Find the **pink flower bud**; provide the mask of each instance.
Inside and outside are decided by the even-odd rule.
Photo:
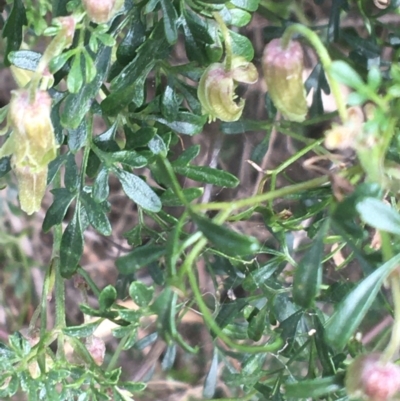
[[[62,34],[65,41],[64,45],[66,49],[67,48],[71,46],[73,41],[74,33],[75,35],[76,22],[75,18],[72,16],[67,16],[63,17],[57,17],[56,22],[60,24],[62,29],[61,30],[61,34]]]
[[[304,88],[302,75],[303,73],[303,54],[301,46],[297,41],[290,41],[286,49],[281,46],[281,39],[275,39],[268,43],[263,52],[262,65],[265,79],[268,87],[269,94],[276,108],[281,112],[283,116],[289,120],[299,122],[304,121],[308,110],[306,100],[306,93]]]
[[[122,8],[123,4],[123,0],[82,0],[83,5],[85,9],[90,20],[95,23],[99,24],[106,23]]]
[[[86,347],[88,351],[92,357],[95,363],[99,366],[103,364],[106,349],[105,344],[103,340],[97,337],[93,336],[91,336],[91,337],[87,339],[86,346]]]
[[[357,357],[348,368],[345,381],[346,385],[346,389],[350,397],[363,397],[370,401],[387,401],[392,399],[400,389],[400,367],[390,362],[385,363],[381,362],[381,355],[377,353],[366,355],[362,355]]]

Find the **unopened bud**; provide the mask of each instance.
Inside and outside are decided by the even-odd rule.
[[[106,23],[122,8],[123,4],[123,0],[82,0],[83,5],[85,9],[90,20],[95,23],[99,24]]]
[[[226,70],[224,65],[220,63],[213,63],[205,70],[200,80],[198,88],[198,97],[201,104],[203,114],[208,115],[210,120],[219,119],[226,122],[236,121],[241,117],[245,103],[244,99],[240,99],[236,102],[235,88],[238,82],[251,84],[256,82],[258,78],[258,74],[254,65],[240,57],[232,59],[232,69],[229,71]]]
[[[387,401],[392,399],[400,389],[400,367],[390,362],[385,363],[381,361],[381,355],[377,353],[358,356],[352,363],[347,370],[345,382],[348,395],[355,398],[363,397],[369,401]]]
[[[304,121],[308,110],[306,100],[306,94],[302,79],[303,69],[303,52],[300,44],[295,41],[290,41],[286,49],[281,46],[281,39],[275,39],[268,43],[263,52],[262,64],[264,75],[268,88],[269,94],[276,108],[281,112],[283,116],[289,120],[299,122]]]
[[[55,21],[55,23],[60,25],[61,27],[61,32],[58,34],[62,35],[65,41],[64,44],[64,48],[68,48],[72,45],[74,34],[75,34],[76,22],[75,18],[72,16],[66,16],[64,17],[58,17]]]

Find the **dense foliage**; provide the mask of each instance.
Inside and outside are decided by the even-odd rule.
[[[400,372],[395,363],[400,341],[400,273],[398,192],[400,188],[399,129],[400,125],[399,0],[366,0],[124,0],[9,0],[1,2],[4,69],[9,67],[19,88],[13,91],[10,103],[0,110],[4,139],[0,152],[0,183],[3,189],[17,183],[21,209],[35,220],[47,187],[53,196],[42,223],[42,232],[52,232],[53,248],[46,270],[41,297],[31,317],[27,334],[11,333],[8,342],[0,343],[0,398],[26,393],[28,400],[120,400],[151,399],[146,384],[124,374],[120,366],[125,351],[163,344],[161,366],[166,375],[174,370],[176,353],[201,354],[208,343],[213,351],[205,354],[207,368],[202,393],[203,399],[280,400],[309,399],[344,400],[353,395],[386,401],[400,390]],[[135,211],[138,222],[123,235],[132,250],[115,259],[119,279],[100,289],[82,261],[88,231],[103,237],[113,235],[114,222],[109,220],[116,180]],[[260,176],[255,193],[227,191],[245,185],[229,169],[235,158],[225,145],[247,134],[259,138],[247,166]],[[257,85],[265,105],[263,117],[246,119],[246,90]],[[271,168],[263,165],[279,132],[292,151]],[[207,335],[193,342],[181,329],[186,315],[195,311]],[[103,321],[114,322],[113,336],[118,344],[111,356],[96,331]],[[219,162],[201,163],[202,143],[219,142]],[[261,23],[264,41],[260,50],[243,32],[244,26]],[[77,302],[84,317],[80,325],[67,325],[68,307]],[[73,280],[85,301],[67,299],[64,288]],[[1,268],[7,271],[12,240],[6,239],[0,257]],[[288,172],[307,164],[309,175],[293,180]],[[155,323],[143,338],[137,334],[150,316]],[[17,207],[7,200],[13,213],[25,219]],[[101,134],[94,134],[100,121],[107,127]],[[325,112],[327,95],[336,106]],[[54,312],[54,326],[49,328],[48,315]],[[259,231],[251,235],[250,228],[255,221]],[[362,335],[375,327],[374,337]],[[88,294],[96,298],[98,303],[88,302]],[[53,293],[54,310],[49,307]]]

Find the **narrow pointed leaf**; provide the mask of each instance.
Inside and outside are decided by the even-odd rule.
[[[344,347],[359,325],[375,299],[385,279],[398,265],[400,261],[400,254],[398,254],[372,273],[358,284],[337,307],[334,313],[327,323],[325,328],[326,332],[326,339],[329,344],[339,349]]]
[[[207,218],[199,215],[193,214],[192,217],[199,229],[208,240],[214,244],[216,248],[229,255],[248,255],[252,254],[258,250],[260,246],[256,238],[247,235],[243,235],[231,230],[226,227],[216,224]]]

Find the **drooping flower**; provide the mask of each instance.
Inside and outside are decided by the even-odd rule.
[[[8,124],[12,132],[0,151],[0,157],[12,155],[11,164],[18,181],[20,203],[22,208],[28,215],[40,210],[40,204],[45,192],[49,162],[55,159],[58,146],[55,140],[54,132],[50,116],[51,108],[51,98],[46,91],[36,91],[34,100],[30,102],[30,92],[24,88],[12,92],[12,98],[9,105]]]
[[[366,355],[360,355],[352,362],[347,371],[345,380],[346,388],[348,395],[355,398],[363,397],[369,401],[387,401],[392,399],[400,389],[400,367],[390,362],[385,363],[381,361],[381,355],[377,353]]]
[[[258,73],[254,65],[241,57],[235,57],[232,61],[232,69],[226,70],[225,65],[221,63],[213,63],[205,70],[200,80],[197,93],[202,107],[203,114],[208,115],[211,121],[218,119],[227,122],[236,121],[241,117],[245,103],[245,99],[240,99],[236,102],[235,90],[238,82],[243,83],[251,84],[256,82],[258,78]]]
[[[305,118],[308,110],[306,100],[306,94],[302,79],[303,69],[303,52],[300,44],[295,41],[290,41],[287,47],[283,48],[281,43],[281,39],[274,39],[266,45],[263,53],[262,64],[264,76],[267,84],[269,94],[275,106],[282,114],[286,118],[291,121],[302,122]]]

